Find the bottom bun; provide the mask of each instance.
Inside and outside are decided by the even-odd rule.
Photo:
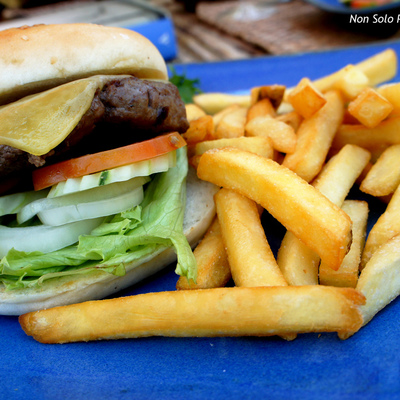
[[[128,287],[154,274],[176,261],[176,254],[172,248],[168,248],[148,256],[144,259],[132,263],[126,266],[128,272],[123,276],[116,276],[105,272],[97,271],[87,275],[74,277],[57,278],[56,284],[50,280],[44,282],[40,287],[5,291],[4,287],[0,289],[0,315],[19,315],[29,312],[57,306],[78,303],[85,301],[101,299]],[[185,235],[193,248],[203,236],[215,215],[215,209],[213,197],[217,190],[216,186],[198,179],[194,170],[190,167],[187,182],[187,199],[183,226]]]

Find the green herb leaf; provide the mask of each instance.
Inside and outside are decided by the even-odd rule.
[[[199,79],[188,79],[185,74],[181,75],[177,74],[175,69],[172,65],[170,68],[172,75],[170,78],[170,82],[175,85],[178,89],[181,97],[184,103],[188,104],[193,102],[193,97],[197,94],[202,93],[201,89],[197,86],[201,83]]]

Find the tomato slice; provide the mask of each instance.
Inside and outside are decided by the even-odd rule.
[[[178,132],[173,132],[141,142],[110,150],[83,156],[40,168],[32,172],[33,184],[35,190],[40,190],[71,178],[75,178],[140,161],[148,160],[155,157],[175,150],[186,145],[185,141]]]

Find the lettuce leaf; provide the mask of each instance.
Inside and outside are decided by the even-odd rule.
[[[100,270],[117,275],[125,275],[125,265],[135,260],[140,260],[152,253],[172,246],[177,254],[178,261],[176,272],[189,278],[196,279],[197,270],[195,258],[183,232],[183,223],[186,195],[186,179],[188,168],[186,148],[177,149],[177,166],[163,173],[155,175],[146,189],[143,202],[138,206],[114,216],[106,218],[102,224],[92,231],[90,235],[80,236],[78,244],[61,250],[45,254],[38,252],[25,253],[12,249],[0,262],[0,279],[8,290],[41,285],[44,280],[57,278],[69,275],[88,273]]]

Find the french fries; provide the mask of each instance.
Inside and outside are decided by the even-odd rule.
[[[292,90],[288,96],[288,101],[293,107],[296,112],[305,118],[309,118],[313,115],[325,105],[327,101],[325,97],[312,83],[308,78],[303,78],[296,87]]]
[[[148,293],[134,296],[88,302],[24,314],[18,320],[26,333],[42,343],[64,343],[81,341],[159,336],[185,337],[189,336],[202,337],[229,336],[268,336],[304,332],[337,332],[344,333],[358,330],[362,323],[362,318],[358,307],[365,302],[364,296],[350,288],[338,288],[319,286],[303,287],[277,286],[279,287],[226,288]]]
[[[383,152],[374,165],[373,164],[360,184],[360,190],[371,195],[378,197],[392,194],[400,184],[400,144],[398,145],[393,145],[389,147]]]
[[[393,110],[393,105],[375,90],[369,87],[363,90],[354,100],[349,103],[348,108],[349,113],[365,126],[369,128],[374,128],[387,117]]]
[[[282,286],[287,284],[277,263],[266,239],[256,204],[248,198],[228,189],[221,189],[215,196],[215,201],[217,213],[221,226],[221,230],[227,253],[233,280],[236,286],[244,286],[248,287],[261,286]]]
[[[369,161],[370,156],[369,152],[359,147],[351,145],[346,145],[338,154],[331,158],[317,178],[313,181],[313,186],[317,189],[337,206],[341,207],[347,195],[357,178],[361,173]],[[292,233],[287,231],[278,253],[278,263],[288,283],[292,285],[318,284],[318,270],[320,259],[318,255],[314,252]]]
[[[232,148],[211,150],[202,155],[197,170],[198,176],[202,179],[213,183],[219,186],[234,190],[243,195],[248,197],[265,208],[287,228],[318,254],[332,269],[338,269],[351,243],[351,222],[348,216],[318,191],[290,170],[269,159],[264,158],[251,153]]]
[[[260,136],[270,139],[273,147],[278,151],[285,153],[291,153],[295,152],[297,139],[295,131],[290,125],[269,116],[259,116],[250,120],[245,126],[246,135],[251,137]]]
[[[309,182],[320,172],[336,132],[339,127],[344,115],[344,106],[342,98],[338,92],[333,91],[325,94],[327,103],[310,118],[304,120],[301,124],[297,132],[297,142],[295,151],[284,158],[283,165],[289,168],[305,180]]]
[[[340,339],[346,339],[371,320],[373,316],[400,294],[400,84],[381,84],[397,75],[397,55],[389,49],[356,64],[345,66],[332,74],[313,81],[305,77],[292,89],[279,84],[253,87],[249,95],[203,94],[195,96],[194,103],[186,107],[191,126],[184,136],[187,140],[191,164],[196,167],[198,177],[221,187],[215,196],[217,217],[194,252],[198,267],[197,282],[180,277],[174,291],[152,293],[109,300],[90,302],[21,315],[20,323],[27,334],[44,343],[53,343],[152,336],[234,336],[245,335],[266,336],[277,335],[290,341],[302,332],[337,332]],[[354,184],[362,190],[387,202],[386,209],[366,236],[369,208],[367,202],[350,198]],[[261,223],[263,208],[287,229],[275,258],[267,239],[270,227]],[[236,287],[225,287],[229,281]]]
[[[365,266],[361,273],[357,283],[356,289],[364,295],[366,299],[366,303],[360,307],[363,318],[363,327],[381,310],[398,296],[400,295],[400,235],[396,235],[377,250]],[[346,340],[352,333],[342,333],[338,336]]]
[[[225,247],[222,238],[220,224],[216,217],[202,240],[197,246],[193,252],[197,262],[198,272],[196,282],[190,281],[182,275],[178,280],[176,286],[176,290],[202,289],[206,289],[218,287],[223,287],[228,283],[231,278],[231,271],[228,262]]]
[[[343,204],[342,208],[350,217],[353,223],[352,234],[352,244],[350,250],[344,259],[337,272],[327,267],[322,263],[319,268],[319,280],[322,285],[326,285],[342,287],[351,287],[355,288],[357,284],[362,251],[365,242],[368,214],[369,210],[366,201],[346,200]]]

